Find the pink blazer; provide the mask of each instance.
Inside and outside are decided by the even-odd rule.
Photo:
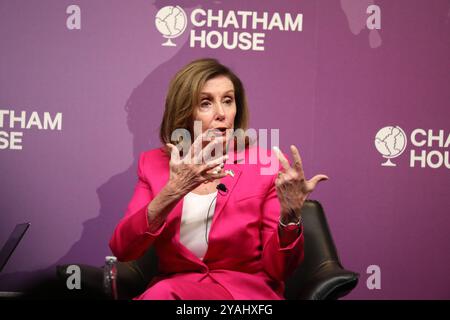
[[[228,190],[225,195],[218,195],[210,231],[208,248],[203,260],[199,259],[179,241],[183,199],[178,202],[162,226],[154,233],[149,232],[146,209],[150,201],[164,187],[169,177],[169,158],[161,148],[143,152],[140,156],[138,167],[138,181],[125,215],[118,224],[110,241],[110,247],[114,255],[121,261],[127,261],[139,258],[153,244],[159,259],[159,269],[160,275],[153,279],[150,286],[165,278],[181,277],[199,281],[206,276],[211,277],[222,285],[236,299],[284,299],[284,280],[293,272],[303,259],[303,232],[285,247],[281,247],[278,231],[278,223],[280,212],[280,206],[276,193],[274,183],[276,175],[260,175],[261,164],[225,163],[224,170],[234,170],[235,177],[227,176],[220,181],[226,185]],[[231,159],[241,159],[249,154],[247,150],[238,154],[231,153]]]

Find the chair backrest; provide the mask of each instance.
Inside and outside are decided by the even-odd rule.
[[[305,253],[304,261],[286,282],[285,298],[290,299],[306,299],[310,300],[323,299],[337,299],[349,293],[357,284],[359,275],[354,272],[346,270],[342,267],[330,230],[328,226],[324,211],[320,203],[315,200],[307,200],[302,209],[302,215],[304,223]]]

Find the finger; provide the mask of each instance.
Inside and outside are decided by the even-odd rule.
[[[202,149],[202,145],[205,137],[208,131],[206,131],[203,133],[198,135],[191,146],[190,150],[189,151],[190,157],[193,158],[197,156],[200,152]],[[195,159],[197,159],[196,157]]]
[[[300,177],[304,177],[304,173],[303,169],[302,160],[298,150],[295,145],[291,145],[290,147],[293,158],[294,163],[293,164],[293,168],[299,173]]]
[[[228,155],[224,155],[216,159],[210,161],[205,164],[203,169],[201,171],[203,172],[215,167],[223,163],[228,159]]]
[[[315,188],[315,187],[319,182],[329,180],[329,177],[325,175],[321,174],[317,175],[312,178],[311,178],[309,182],[311,183],[313,188]]]
[[[220,179],[227,176],[229,173],[223,170],[220,170],[220,171],[216,173],[214,171],[212,174],[213,179]]]
[[[290,167],[288,160],[286,158],[279,148],[275,146],[273,149],[283,168],[287,171]]]
[[[171,159],[173,159],[175,161],[179,161],[180,159],[179,151],[177,147],[172,144],[168,143],[165,145],[168,147],[171,154]]]
[[[209,174],[217,174],[221,172],[223,166],[221,165],[223,164],[219,164],[217,165],[211,169],[207,171],[205,171]]]
[[[223,154],[223,142],[225,141],[225,137],[218,137],[213,140],[209,142],[203,150],[197,154],[197,161],[200,161],[201,164],[204,160],[204,162],[208,162],[208,160],[212,158],[211,153],[215,148],[216,150],[215,157],[216,157],[221,154]],[[222,153],[219,152],[222,151]]]
[[[284,180],[281,176],[278,176],[275,181],[275,185],[277,188],[281,188],[282,184],[283,184]]]
[[[280,182],[285,179],[283,177],[284,173],[281,171],[280,170],[277,174],[277,178],[275,180],[276,182]]]
[[[212,171],[213,172],[207,172],[206,175],[206,179],[212,181],[214,180],[223,178],[227,176],[228,174],[229,173],[222,171],[216,173]]]

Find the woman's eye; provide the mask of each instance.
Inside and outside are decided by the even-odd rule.
[[[225,102],[226,104],[230,104],[234,101],[230,99],[228,100],[226,100]]]
[[[202,102],[200,106],[204,108],[205,108],[210,106],[210,102],[206,101]]]

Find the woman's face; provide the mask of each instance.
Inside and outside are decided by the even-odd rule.
[[[223,135],[227,134],[227,141],[232,130],[224,131],[227,129],[234,129],[234,121],[237,109],[236,106],[234,91],[234,85],[228,77],[224,76],[218,76],[207,81],[200,92],[200,101],[199,105],[195,106],[194,115],[194,120],[201,121],[202,125],[202,132],[211,129],[215,129],[217,135]]]

